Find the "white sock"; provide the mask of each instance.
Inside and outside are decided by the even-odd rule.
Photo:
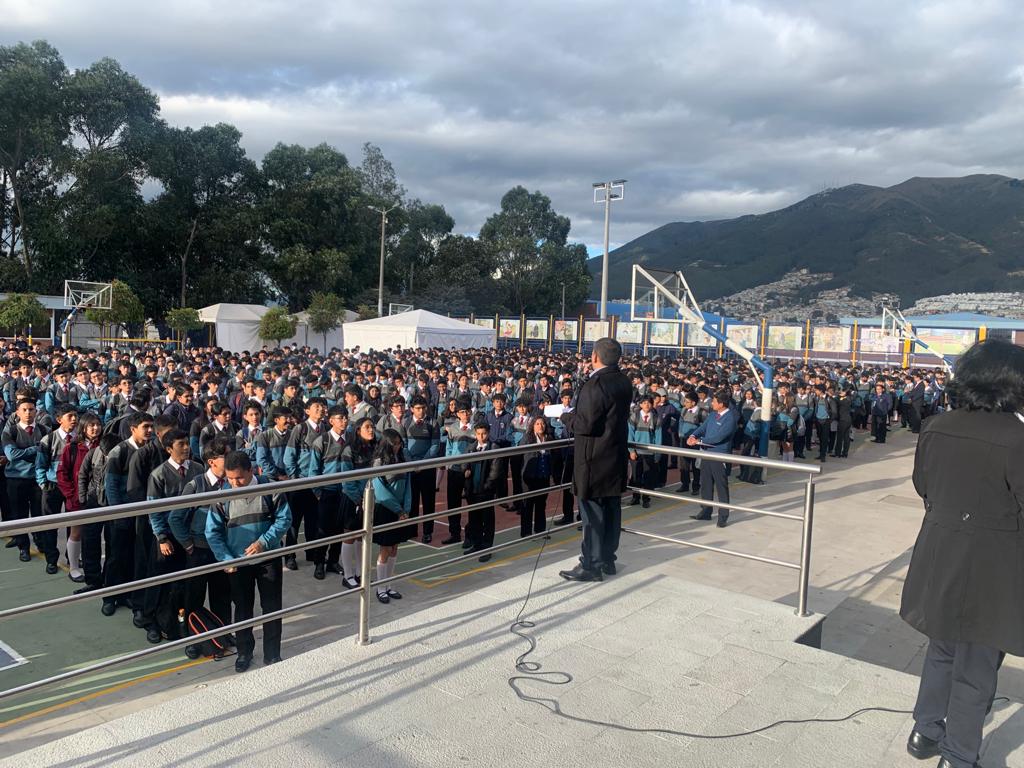
[[[71,576],[77,577],[83,574],[80,566],[80,558],[82,549],[82,545],[81,541],[75,541],[68,538],[66,549],[69,562]]]
[[[359,573],[359,567],[355,555],[355,544],[351,542],[343,542],[341,548],[341,559],[343,574],[344,578],[353,578]]]
[[[378,594],[386,593],[388,584],[387,579],[388,579],[387,564],[386,562],[382,563],[378,561],[376,568],[377,573],[377,577],[380,582],[377,586],[377,590]]]

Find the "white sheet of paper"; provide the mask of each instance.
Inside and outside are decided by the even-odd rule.
[[[558,404],[553,405],[549,405],[544,408],[544,416],[548,418],[559,418],[566,411],[565,406]]]

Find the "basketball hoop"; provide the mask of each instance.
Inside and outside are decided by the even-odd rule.
[[[64,284],[64,307],[71,309],[93,309],[108,310],[112,308],[112,283],[72,280],[66,280]]]

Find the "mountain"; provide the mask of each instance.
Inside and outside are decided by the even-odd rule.
[[[632,264],[683,271],[698,299],[714,299],[775,281],[800,269],[833,275],[817,289],[849,287],[853,295],[867,296],[878,292],[897,293],[905,306],[922,297],[957,292],[1011,291],[1024,289],[1024,181],[998,175],[975,175],[958,178],[914,178],[888,188],[858,184],[827,190],[778,211],[726,220],[668,223],[618,248],[609,255],[609,297],[629,297]],[[594,277],[592,295],[599,298],[601,257],[587,262]]]

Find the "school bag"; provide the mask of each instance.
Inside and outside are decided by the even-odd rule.
[[[187,624],[189,636],[196,635],[223,627],[224,623],[218,616],[208,609],[202,606],[189,613]],[[205,639],[197,644],[201,654],[206,657],[221,658],[227,651],[226,636]]]

